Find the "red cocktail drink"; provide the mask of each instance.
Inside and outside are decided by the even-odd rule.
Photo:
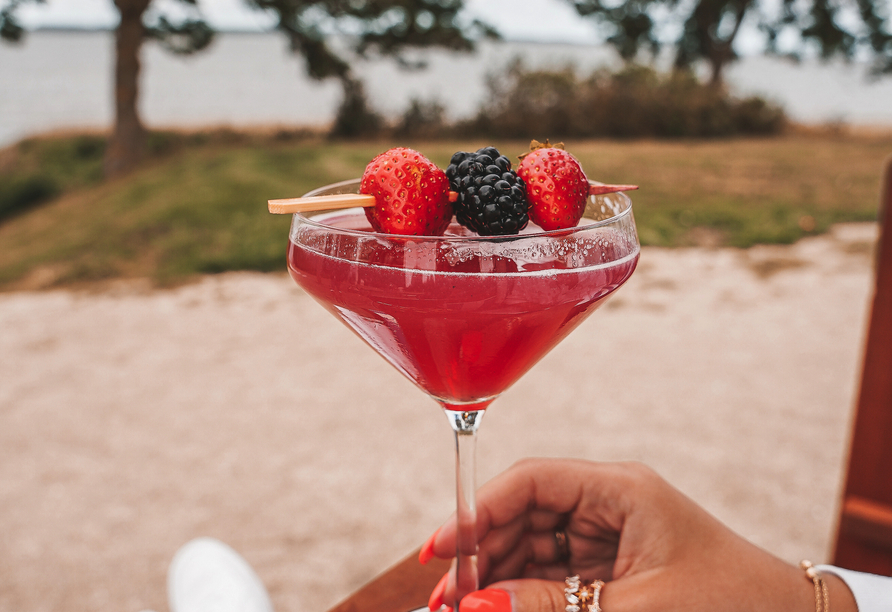
[[[527,234],[514,239],[514,247],[504,241],[472,239],[455,223],[443,239],[388,238],[386,244],[368,239],[370,228],[362,212],[329,213],[320,221],[330,227],[348,231],[337,235],[339,253],[351,253],[350,258],[332,253],[332,233],[314,235],[311,227],[288,250],[288,270],[296,282],[419,387],[451,410],[480,410],[511,385],[569,333],[633,273],[638,257],[637,245],[624,244],[622,235],[609,227],[583,236],[569,235],[541,240]],[[605,258],[605,251],[624,250],[622,256]]]

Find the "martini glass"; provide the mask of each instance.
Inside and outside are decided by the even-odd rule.
[[[373,232],[361,208],[317,214],[293,214],[287,259],[290,276],[309,294],[442,407],[455,435],[458,538],[455,611],[461,598],[479,587],[476,559],[477,549],[475,490],[476,433],[488,406],[576,327],[633,274],[640,252],[630,200],[623,192],[590,196],[585,216],[575,228],[545,232],[531,224],[517,236],[482,237],[453,222],[443,236],[403,236]],[[358,193],[358,179],[321,187],[306,196]]]

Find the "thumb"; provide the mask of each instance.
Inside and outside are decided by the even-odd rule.
[[[565,596],[565,583],[535,579],[520,579],[494,583],[483,589],[468,594],[461,600],[459,612],[564,612],[569,604]]]

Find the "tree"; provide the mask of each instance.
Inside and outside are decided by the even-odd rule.
[[[144,156],[146,145],[146,130],[139,116],[137,103],[138,99],[140,66],[140,51],[145,39],[157,39],[169,51],[179,54],[189,54],[207,47],[213,39],[213,32],[202,20],[195,0],[181,0],[191,11],[193,15],[175,24],[163,15],[158,15],[152,24],[144,24],[144,17],[152,0],[113,0],[120,15],[120,21],[115,34],[114,106],[115,112],[113,130],[105,151],[104,168],[106,176],[115,176],[126,172],[137,166]],[[24,31],[15,18],[15,11],[25,0],[9,0],[0,11],[0,38],[13,42],[21,41]],[[42,3],[46,0],[31,0]]]
[[[0,38],[12,42],[18,42],[21,38],[23,34],[23,29],[18,23],[15,18],[15,10],[21,2],[18,0],[9,0],[5,6],[0,11]]]
[[[341,82],[344,96],[333,133],[343,136],[360,135],[367,125],[374,122],[374,115],[368,113],[362,83],[352,71],[349,55],[365,58],[374,55],[393,58],[405,68],[422,68],[424,63],[408,59],[406,50],[430,47],[437,47],[457,51],[472,51],[478,38],[499,36],[493,28],[477,19],[463,24],[459,15],[465,0],[246,0],[251,6],[274,13],[278,19],[276,28],[287,36],[292,51],[304,57],[307,75],[317,80],[335,77]],[[358,111],[367,114],[369,123],[349,115]],[[333,49],[332,41],[346,48],[340,52]]]
[[[138,114],[138,102],[141,48],[145,40],[152,39],[159,41],[163,47],[174,53],[183,55],[193,53],[207,47],[213,39],[213,31],[201,18],[195,0],[180,0],[194,10],[194,16],[175,24],[161,14],[153,25],[144,24],[144,16],[152,0],[113,0],[120,14],[120,21],[115,33],[115,56],[114,89],[115,117],[112,133],[105,152],[104,167],[106,176],[114,176],[128,172],[141,162],[145,154],[147,132]]]
[[[695,0],[689,3],[678,0],[627,0],[616,2],[601,0],[568,0],[580,15],[593,18],[611,31],[608,40],[626,60],[633,59],[643,50],[655,55],[666,45],[674,48],[674,64],[676,68],[686,68],[701,60],[709,64],[712,84],[721,85],[723,69],[737,58],[734,42],[745,20],[750,19],[765,36],[765,48],[768,53],[797,58],[815,47],[824,59],[843,56],[847,61],[861,56],[870,60],[872,75],[892,74],[892,36],[888,23],[888,0],[782,0],[778,3],[764,0]],[[669,42],[660,39],[674,24],[680,24],[677,35]]]
[[[339,78],[345,94],[342,114],[364,99],[362,83],[351,71],[349,58],[333,50],[329,41],[333,38],[345,43],[349,53],[364,57],[373,54],[392,57],[406,67],[421,67],[404,56],[407,49],[435,46],[455,50],[473,50],[476,38],[497,35],[492,28],[476,20],[461,24],[458,14],[463,7],[463,0],[246,0],[250,6],[275,13],[278,18],[277,28],[287,36],[293,52],[304,57],[307,75],[315,79]],[[106,177],[128,172],[144,158],[147,132],[138,114],[140,51],[145,39],[155,39],[170,51],[179,54],[193,53],[206,47],[212,40],[214,32],[203,20],[196,0],[180,0],[191,9],[192,16],[175,24],[161,14],[150,24],[144,23],[152,0],[112,0],[120,13],[120,22],[115,32],[114,125],[106,151],[104,164]],[[0,37],[10,41],[20,40],[24,31],[15,18],[15,9],[24,2],[42,2],[46,0],[7,0],[0,12]],[[350,122],[341,122],[341,135],[351,135]]]

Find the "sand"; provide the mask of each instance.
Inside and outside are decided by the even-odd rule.
[[[244,554],[267,585],[277,611],[322,612],[416,547],[449,515],[453,506],[452,433],[437,407],[283,275],[225,274],[172,290],[153,290],[140,283],[120,283],[93,290],[0,293],[0,611],[166,611],[165,574],[171,556],[188,539],[206,535],[222,539]],[[491,407],[480,431],[478,481],[483,482],[526,455],[644,461],[736,530],[787,561],[829,559],[870,299],[876,225],[839,225],[830,233],[786,248],[643,250],[639,270],[622,290]]]

